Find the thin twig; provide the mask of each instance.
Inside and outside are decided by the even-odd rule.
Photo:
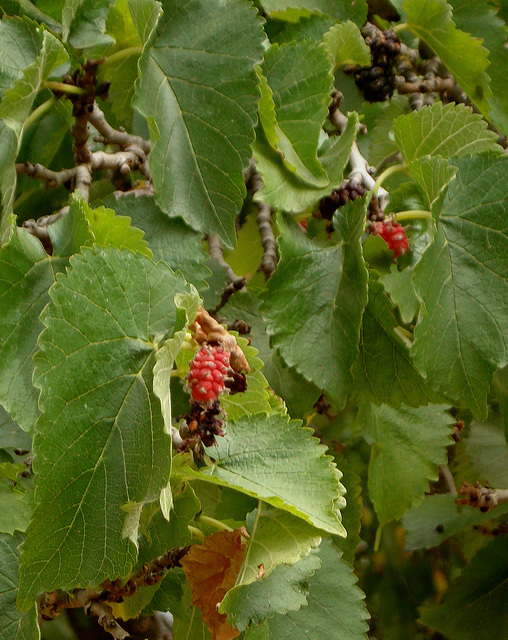
[[[271,222],[273,210],[268,204],[262,201],[256,201],[256,205],[258,209],[257,224],[264,252],[260,268],[267,280],[271,277],[277,266],[277,245]],[[253,194],[260,190],[263,184],[260,174],[254,170],[250,172],[247,183],[249,188]]]
[[[442,78],[435,76],[429,78],[411,82],[407,82],[403,76],[396,76],[395,82],[395,86],[399,93],[418,93],[449,91],[453,89],[456,83],[453,77]]]
[[[138,146],[142,151],[143,155],[147,155],[150,153],[151,145],[150,141],[139,136],[133,135],[121,130],[114,129],[107,121],[104,114],[97,104],[95,103],[92,111],[89,116],[90,123],[94,126],[104,139],[104,143],[110,145],[115,145],[119,147],[123,150],[128,149],[134,149]]]

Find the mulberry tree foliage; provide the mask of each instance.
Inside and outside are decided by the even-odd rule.
[[[172,636],[175,640],[290,639],[356,640],[425,637],[490,640],[508,628],[506,555],[508,528],[508,175],[507,10],[499,0],[63,0],[0,2],[0,640],[83,637],[104,632],[117,639]]]

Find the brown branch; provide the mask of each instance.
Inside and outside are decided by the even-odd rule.
[[[396,76],[395,82],[395,86],[399,93],[420,93],[433,92],[450,91],[455,87],[456,83],[454,78],[450,76],[445,78],[434,76],[420,80],[409,82],[402,76]]]
[[[277,245],[271,223],[271,218],[274,210],[266,203],[260,200],[255,202],[258,208],[257,224],[264,252],[260,268],[264,274],[267,281],[276,269],[278,256],[277,251]],[[260,174],[254,170],[250,175],[249,186],[253,194],[260,190],[263,184]]]
[[[214,234],[209,234],[208,239],[208,243],[210,256],[218,262],[226,271],[230,281],[224,290],[219,304],[211,313],[214,315],[225,306],[233,294],[242,289],[246,283],[244,276],[238,276],[231,267],[225,260],[223,256],[223,252],[219,237]]]
[[[95,102],[92,111],[89,116],[90,123],[95,127],[102,137],[103,144],[118,146],[121,150],[140,148],[144,156],[149,154],[151,149],[151,145],[150,141],[138,136],[130,134],[124,131],[114,129],[106,120],[105,115]]]
[[[124,640],[131,637],[129,633],[122,628],[112,614],[112,611],[110,606],[103,602],[93,601],[84,608],[86,614],[97,616],[97,622],[110,634],[117,640]]]
[[[26,175],[31,178],[44,180],[49,188],[55,188],[67,182],[74,180],[75,178],[77,167],[66,169],[56,172],[49,169],[38,163],[34,164],[28,162],[22,163],[16,163],[15,167],[17,175]]]
[[[496,507],[503,502],[508,501],[508,489],[492,489],[489,487],[483,487],[478,481],[474,486],[464,481],[459,490],[459,494],[467,497],[461,498],[457,498],[455,502],[458,504],[468,505],[478,509],[482,512],[487,512]]]

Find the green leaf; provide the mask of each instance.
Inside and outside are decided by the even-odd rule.
[[[325,171],[317,156],[319,138],[321,127],[326,116],[332,85],[332,77],[330,73],[330,61],[324,46],[309,40],[302,40],[282,45],[272,45],[265,54],[262,70],[271,90],[275,108],[277,141],[277,149],[281,154],[287,168],[305,182],[316,187],[325,187],[329,181]]]
[[[257,508],[247,516],[247,527],[250,537],[243,563],[236,581],[236,586],[229,593],[259,580],[258,576],[261,570],[263,580],[269,576],[274,569],[282,564],[291,565],[306,557],[312,549],[318,547],[321,541],[320,532],[313,527],[290,513],[261,503]],[[224,611],[231,611],[235,608],[224,605]]]
[[[485,151],[495,151],[500,152],[501,148],[496,143],[497,135],[487,129],[487,123],[480,114],[473,113],[471,109],[462,104],[449,103],[449,104],[436,103],[406,115],[400,116],[394,120],[393,127],[396,143],[407,162],[429,155],[434,156],[438,155],[448,158],[455,156],[471,155]]]
[[[352,65],[369,66],[371,61],[371,54],[370,49],[365,42],[357,25],[349,20],[333,26],[324,36],[325,45],[333,60],[334,66],[333,68],[334,72],[339,68],[345,65]]]
[[[258,130],[253,152],[256,159],[256,166],[262,177],[264,186],[260,191],[256,192],[255,199],[259,199],[277,208],[287,211],[299,211],[317,203],[323,197],[329,195],[334,188],[338,188],[342,184],[344,170],[355,138],[358,125],[358,115],[354,113],[349,116],[347,128],[341,135],[328,138],[318,151],[318,156],[330,180],[328,186],[321,188],[313,188],[301,180],[284,165],[280,155],[269,146],[263,134]]]
[[[409,267],[399,271],[396,265],[391,265],[389,274],[382,274],[379,278],[394,305],[398,307],[402,321],[406,324],[412,323],[420,307],[420,302],[415,292],[414,285],[412,281],[413,272],[413,268]]]
[[[112,247],[120,249],[130,249],[131,251],[138,252],[152,259],[153,255],[148,247],[148,243],[144,238],[144,233],[138,228],[131,226],[131,221],[129,217],[116,215],[114,210],[105,208],[103,206],[93,209],[86,204],[83,200],[81,204],[83,208],[96,244],[105,247]]]
[[[144,503],[157,500],[161,490],[168,484],[171,455],[171,438],[165,434],[160,403],[152,388],[152,372],[156,351],[165,337],[171,335],[177,323],[176,292],[186,293],[186,283],[162,262],[155,264],[141,254],[97,247],[71,259],[71,268],[51,289],[51,300],[42,317],[46,328],[40,337],[34,382],[41,389],[40,406],[43,412],[37,424],[35,510],[23,548],[19,605],[24,610],[41,591],[99,583],[128,573],[136,557],[136,548],[129,538],[135,536],[139,514]]]
[[[317,42],[322,42],[324,34],[337,22],[336,18],[325,15],[320,12],[311,12],[307,10],[289,10],[281,14],[280,11],[277,15],[277,20],[288,21],[283,23],[285,27],[273,35],[269,34],[270,42],[280,44],[309,38]],[[293,23],[289,21],[289,14],[292,12],[298,13],[297,18]]]
[[[219,612],[228,614],[228,621],[242,632],[250,623],[257,624],[276,614],[284,614],[290,611],[296,611],[307,604],[308,587],[307,582],[312,575],[320,568],[321,562],[317,554],[311,554],[291,566],[284,564],[277,567],[270,575],[244,587],[235,587],[227,593],[220,605]]]
[[[30,519],[30,507],[26,499],[25,494],[18,490],[9,482],[2,478],[0,472],[0,533],[5,533],[13,535],[15,531],[24,532],[28,526]]]
[[[246,195],[242,171],[249,163],[257,105],[255,64],[262,58],[261,42],[264,38],[261,22],[250,5],[239,0],[233,0],[225,4],[210,0],[179,0],[168,2],[163,3],[164,13],[140,60],[140,79],[136,86],[136,108],[149,119],[153,146],[150,156],[150,165],[159,204],[169,216],[182,216],[192,227],[217,234],[226,246],[233,247],[235,243],[234,219]],[[237,47],[238,41],[242,43],[241,51]]]
[[[458,399],[460,405],[470,408],[478,418],[485,418],[487,414],[486,397],[494,370],[506,361],[506,337],[508,333],[508,317],[499,301],[508,298],[508,285],[506,263],[508,243],[504,221],[508,205],[505,196],[508,185],[507,158],[477,156],[472,158],[463,158],[453,163],[457,168],[457,176],[451,184],[445,197],[435,240],[427,249],[415,268],[414,281],[417,294],[423,301],[412,351],[416,366],[445,394]]]
[[[438,212],[441,208],[443,199],[447,189],[451,181],[455,176],[456,172],[454,167],[450,165],[446,159],[439,156],[424,156],[418,158],[410,163],[408,167],[409,172],[421,189],[424,195],[424,206],[429,210]]]
[[[286,416],[279,414],[269,415],[260,414],[242,418],[236,422],[228,424],[226,435],[220,438],[216,446],[206,449],[213,461],[212,465],[197,472],[188,467],[179,468],[176,473],[191,478],[197,478],[236,489],[286,511],[323,530],[340,535],[345,535],[336,508],[344,507],[345,501],[341,496],[344,489],[338,480],[336,468],[324,453],[324,448],[312,437],[309,429],[300,427],[298,421],[292,421]]]
[[[393,154],[397,154],[398,148],[395,142],[393,132],[393,125],[394,119],[408,111],[409,106],[407,96],[394,95],[389,102],[382,103],[382,112],[376,116],[373,127],[369,128],[368,137],[369,147],[368,154],[369,162],[377,167],[384,159]]]
[[[86,49],[96,47],[102,47],[110,45],[114,42],[113,38],[105,33],[106,25],[106,20],[109,8],[114,0],[66,0],[65,4],[62,11],[62,35],[64,42],[68,42],[71,46],[77,49]]]
[[[317,401],[321,394],[321,390],[313,384],[308,381],[293,367],[289,367],[280,354],[278,350],[274,350],[266,364],[263,372],[269,384],[275,393],[284,399],[289,412],[292,417],[305,419],[305,417],[313,412],[313,405]]]
[[[239,230],[237,236],[237,242],[234,250],[223,252],[224,258],[237,275],[249,278],[259,269],[264,253],[260,235],[258,230],[257,215],[259,211],[256,205],[252,204],[247,211],[246,218]]]
[[[359,25],[363,25],[367,16],[367,3],[363,0],[359,0],[353,3],[348,0],[262,0],[261,4],[267,13],[272,13],[281,12],[289,8],[306,9],[313,11],[319,11],[324,14],[343,20],[352,20]],[[271,17],[277,17],[276,15]]]
[[[35,23],[17,18],[4,17],[0,23],[0,95],[12,86],[16,80],[22,76],[24,69],[34,63],[40,51],[41,40],[40,33]]]
[[[142,43],[146,43],[157,23],[162,12],[161,10],[162,4],[157,0],[128,0],[128,4],[130,12],[140,40]]]
[[[355,584],[357,580],[352,568],[341,559],[342,554],[328,539],[322,543],[318,554],[322,563],[321,567],[308,581],[309,588],[308,605],[295,612],[289,612],[284,616],[277,614],[265,621],[256,628],[250,629],[245,633],[246,640],[329,640],[366,640],[366,633],[368,626],[365,621],[369,617],[363,599],[364,595]]]
[[[458,579],[454,581],[446,593],[442,604],[422,607],[420,621],[442,633],[451,640],[490,640],[494,638],[504,639],[508,637],[505,605],[508,594],[508,547],[504,536],[500,536],[476,554],[473,559],[463,570]]]
[[[428,489],[430,480],[438,480],[438,465],[446,463],[447,458],[446,447],[452,444],[451,431],[452,417],[446,413],[446,407],[442,405],[431,405],[415,409],[403,406],[397,409],[386,405],[379,406],[363,405],[358,416],[358,423],[364,427],[367,439],[373,443],[369,469],[369,493],[381,525],[401,517],[411,505],[421,500]]]
[[[68,56],[61,42],[41,27],[39,28],[40,48],[37,58],[23,70],[23,75],[16,80],[10,89],[5,91],[0,104],[0,189],[2,193],[2,202],[3,210],[0,227],[0,242],[8,229],[8,217],[12,210],[16,180],[15,162],[21,143],[23,129],[32,109],[36,97],[42,85],[53,69],[67,60]]]
[[[508,503],[502,503],[493,512],[483,513],[478,509],[468,506],[459,507],[455,502],[456,495],[448,494],[436,494],[425,496],[420,504],[411,508],[402,518],[402,522],[407,532],[406,545],[406,550],[426,549],[438,546],[446,539],[465,530],[488,522],[507,513],[508,509]]]
[[[4,408],[0,406],[0,448],[15,448],[21,450],[30,450],[32,442],[30,435],[21,429],[12,419],[9,414]]]
[[[262,310],[265,316],[272,344],[279,349],[285,361],[318,387],[326,391],[339,408],[344,406],[351,382],[351,367],[357,356],[362,314],[367,301],[367,272],[361,253],[360,238],[364,228],[366,201],[360,198],[338,210],[334,220],[334,225],[340,239],[338,243],[319,244],[303,234],[297,225],[280,218],[282,234],[279,240],[281,259],[275,273],[269,280]]]
[[[271,410],[271,405],[269,401],[268,382],[262,373],[257,371],[246,374],[247,387],[246,391],[241,393],[230,395],[224,395],[221,399],[221,405],[225,412],[228,420],[235,421],[244,416],[249,416],[258,413],[269,413]]]
[[[466,451],[472,462],[477,473],[493,487],[505,488],[508,484],[508,446],[505,435],[504,424],[499,415],[491,413],[487,422],[472,421],[466,437]]]
[[[191,604],[191,597],[190,588],[186,582],[184,592],[183,605],[180,612],[174,616],[173,635],[173,640],[211,640],[212,636],[206,624],[203,622],[200,610]]]
[[[336,455],[335,458],[337,465],[341,470],[343,474],[341,482],[346,488],[346,504],[345,508],[341,510],[343,524],[347,532],[347,538],[334,537],[334,545],[338,547],[343,553],[343,560],[353,566],[355,561],[357,549],[360,542],[361,521],[363,510],[363,502],[361,496],[362,489],[361,484],[361,479],[354,469],[354,465],[343,455]]]
[[[403,9],[407,14],[407,25],[412,31],[430,46],[436,55],[440,57],[443,62],[466,93],[484,115],[488,115],[490,109],[488,99],[492,94],[489,84],[489,77],[485,71],[488,65],[488,50],[482,46],[482,40],[474,37],[458,29],[452,19],[452,7],[444,0],[428,0],[423,3],[419,0],[404,0]]]
[[[38,640],[41,636],[37,620],[38,619],[37,606],[33,605],[27,613],[21,613],[16,606],[17,589],[19,577],[18,558],[18,547],[24,538],[19,534],[13,536],[0,534],[0,610],[2,614],[0,618],[0,640]]]
[[[427,403],[432,394],[426,387],[425,382],[414,365],[410,355],[410,342],[401,331],[393,314],[393,308],[380,283],[373,279],[369,280],[369,300],[363,316],[360,338],[360,353],[352,369],[353,381],[353,395],[362,402],[386,403],[398,408],[402,403],[414,407]]]
[[[56,273],[64,269],[66,262],[63,258],[49,256],[44,250],[39,240],[20,228],[15,228],[9,243],[0,250],[0,263],[2,270],[2,278],[0,282],[0,304],[3,310],[0,316],[0,359],[2,371],[0,378],[0,401],[16,422],[25,430],[31,432],[39,414],[37,403],[38,393],[32,383],[33,368],[32,357],[36,350],[36,341],[42,329],[38,319],[41,312],[49,300],[47,291],[54,282]]]
[[[488,116],[503,130],[504,134],[508,136],[508,88],[504,71],[508,65],[508,50],[505,46],[506,38],[506,26],[500,18],[495,15],[495,10],[487,0],[451,0],[454,21],[461,30],[483,39],[482,45],[489,50],[489,62],[488,73],[490,77],[493,94],[490,98],[491,109]]]
[[[208,255],[205,250],[202,240],[202,235],[189,227],[179,218],[170,218],[158,207],[153,196],[139,195],[135,192],[117,197],[115,193],[109,196],[100,203],[114,210],[118,216],[129,216],[132,225],[143,230],[149,248],[152,252],[155,260],[164,260],[174,271],[179,270],[185,274],[186,280],[200,290],[207,287],[206,278],[210,276],[210,271],[205,265]]]

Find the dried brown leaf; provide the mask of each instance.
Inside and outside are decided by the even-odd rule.
[[[246,547],[242,543],[242,528],[234,531],[221,531],[206,537],[203,545],[193,545],[181,561],[182,566],[190,586],[192,594],[192,603],[201,610],[203,620],[207,625],[212,634],[214,640],[231,640],[241,633],[227,621],[227,616],[218,612],[217,607],[224,597],[227,591],[234,586],[242,563]]]

